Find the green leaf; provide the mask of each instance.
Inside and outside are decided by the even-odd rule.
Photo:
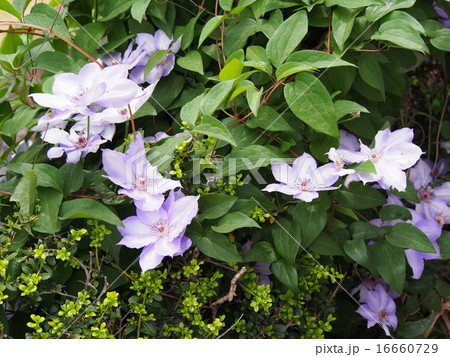
[[[385,230],[382,228],[371,224],[366,222],[354,222],[350,227],[350,232],[352,236],[355,240],[360,238],[365,240],[369,240],[382,237],[385,233]]]
[[[373,5],[378,5],[383,4],[383,0],[357,0],[359,1],[351,0],[325,0],[325,7],[329,7],[337,5],[341,7],[348,8],[354,8],[365,7]],[[333,15],[334,17],[334,13],[333,11]]]
[[[387,16],[382,19],[382,25],[378,31],[383,32],[384,29],[388,29],[390,27],[383,27],[384,23],[392,21],[398,21],[394,27],[402,27],[403,24],[412,28],[420,34],[425,35],[426,33],[424,28],[419,21],[418,21],[411,15],[404,11],[393,11]]]
[[[366,244],[364,240],[360,237],[354,237],[353,239],[348,241],[344,242],[343,248],[346,254],[353,260],[357,263],[366,267],[368,267],[369,263]]]
[[[200,108],[201,102],[204,96],[204,94],[203,93],[188,102],[181,108],[180,115],[181,120],[187,123],[192,127],[196,125],[195,124],[198,118],[200,112]]]
[[[334,256],[346,256],[343,250],[334,237],[330,234],[326,232],[322,232],[314,242],[310,245],[310,249],[314,252],[321,255]]]
[[[231,14],[237,14],[241,13],[244,9],[256,1],[257,0],[239,0],[238,4],[237,5],[231,12]]]
[[[430,42],[434,47],[440,50],[449,52],[450,50],[450,29],[446,28],[444,28],[434,32],[432,38],[431,36]]]
[[[60,220],[83,218],[92,218],[101,220],[114,225],[124,227],[119,217],[108,208],[104,205],[92,199],[85,198],[81,198],[63,202],[61,206],[60,211]]]
[[[59,169],[64,185],[63,191],[64,195],[67,195],[74,192],[78,191],[82,186],[84,179],[83,171],[82,166],[80,161],[76,163],[66,163]]]
[[[402,220],[406,221],[412,219],[412,216],[410,212],[406,207],[398,205],[392,204],[388,204],[390,205],[383,206],[380,211],[380,217],[383,222],[385,222],[397,220]]]
[[[293,131],[292,127],[288,123],[276,110],[269,106],[265,105],[259,109],[259,113],[257,117],[252,117],[246,121],[246,125],[250,128],[254,128],[259,127],[266,130],[275,131],[289,132]]]
[[[371,187],[365,186],[360,183],[352,182],[349,188],[350,189],[342,188],[336,193],[336,197],[341,205],[348,208],[357,209],[363,209],[374,208],[385,204],[386,200],[382,193]]]
[[[325,227],[328,217],[327,211],[328,205],[324,202],[318,200],[316,204],[306,203],[299,203],[289,212],[293,215],[294,221],[299,222],[301,231],[302,242],[302,246],[306,248],[311,245],[314,241],[319,235]]]
[[[245,48],[248,38],[254,35],[256,31],[256,22],[254,19],[246,18],[242,18],[237,24],[227,31],[225,35],[223,51],[225,56],[229,56],[234,52],[240,49]]]
[[[34,212],[34,208],[36,203],[37,193],[36,187],[37,179],[36,173],[32,170],[24,174],[22,178],[19,183],[14,190],[10,200],[14,202],[18,202],[20,206],[20,211],[28,215],[32,215]]]
[[[333,11],[332,22],[332,34],[340,50],[343,51],[345,43],[349,36],[353,27],[354,20],[356,16],[360,11],[360,9],[356,9],[352,10],[344,7],[338,7]],[[351,2],[355,5],[355,0]]]
[[[306,62],[301,63],[295,62],[288,62],[279,66],[277,70],[276,71],[275,75],[278,81],[282,79],[297,73],[307,71],[312,71],[318,69],[313,64]]]
[[[38,232],[45,233],[54,234],[60,231],[62,225],[58,218],[59,207],[60,207],[63,197],[62,193],[50,188],[38,188],[38,195],[40,200],[39,204],[41,207],[41,209],[38,220],[33,227],[34,230]]]
[[[37,177],[37,186],[48,187],[53,188],[59,191],[63,190],[64,183],[60,173],[56,167],[46,164],[36,164],[34,167],[34,171]],[[28,163],[12,163],[7,165],[8,169],[16,173],[24,175],[33,168],[33,165]]]
[[[156,66],[162,62],[163,62],[167,55],[167,54],[171,52],[170,50],[161,50],[154,52],[150,57],[146,65],[144,70],[144,74],[143,78],[147,78],[151,70]]]
[[[13,117],[5,122],[1,130],[2,133],[8,136],[13,137],[21,130],[28,127],[35,117],[37,112],[40,109],[31,109],[25,106],[15,111]]]
[[[75,61],[73,58],[61,52],[50,51],[46,51],[39,54],[35,59],[35,68],[41,68],[49,72],[54,74],[63,72],[67,72],[78,73],[81,68]]]
[[[219,15],[221,16],[216,16],[208,20],[208,22],[204,25],[200,35],[198,46],[199,47],[204,41],[222,22],[223,21],[228,18],[228,15]]]
[[[385,241],[382,243],[378,243],[368,247],[369,253],[369,257],[378,272],[388,285],[395,289],[398,293],[402,293],[406,275],[405,258],[403,249],[394,246]]]
[[[69,40],[71,40],[71,36],[63,19],[54,8],[44,3],[38,3],[32,7],[30,14],[25,16],[25,22],[31,24],[40,26],[46,28],[50,28],[56,33],[60,35]]]
[[[233,137],[225,125],[220,121],[213,117],[209,115],[204,115],[202,120],[200,124],[194,127],[191,131],[197,133],[208,135],[210,137],[214,137],[218,139],[223,140],[229,143],[234,146],[238,146],[237,145]]]
[[[377,174],[376,169],[372,161],[368,160],[360,163],[352,164],[347,167],[348,169],[352,169],[358,172],[372,173]]]
[[[6,34],[1,42],[0,53],[3,54],[14,54],[18,51],[18,47],[24,44],[19,35],[20,34],[10,33],[6,33]],[[9,29],[12,29],[11,25]]]
[[[208,91],[202,100],[200,105],[200,109],[203,114],[207,114],[209,115],[213,113],[217,110],[224,100],[228,95],[233,87],[235,81],[231,80],[230,81],[226,81],[218,83]]]
[[[215,219],[223,216],[229,211],[239,197],[222,194],[207,194],[202,196],[199,200],[199,220],[208,219]]]
[[[352,101],[346,100],[338,100],[334,102],[334,109],[336,121],[338,121],[345,116],[349,114],[355,115],[361,113],[369,113],[369,110],[368,110],[363,106],[359,104]]]
[[[450,232],[443,230],[441,235],[437,241],[437,243],[440,249],[440,253],[442,257],[442,259],[447,260],[445,259],[450,259]]]
[[[413,50],[428,54],[429,50],[425,43],[422,39],[420,35],[416,30],[400,21],[390,21],[380,26],[380,31],[384,25],[383,32],[378,32],[371,36],[371,39],[385,41],[389,42],[402,48]],[[395,25],[390,23],[395,22]],[[393,26],[388,28],[388,25]]]
[[[0,0],[0,10],[2,10],[12,15],[18,19],[20,21],[22,21],[22,17],[20,13],[11,5],[11,1],[5,0]]]
[[[264,146],[260,145],[251,145],[246,147],[233,149],[231,153],[225,156],[222,170],[225,176],[233,176],[243,170],[251,170],[256,168],[268,166],[271,162],[271,159],[276,159],[276,161],[283,161],[283,157],[285,161],[289,161],[289,156],[285,153],[281,152],[278,148],[268,145]]]
[[[140,23],[141,23],[149,4],[150,4],[151,0],[135,0],[131,7],[131,16]]]
[[[219,0],[220,7],[224,10],[227,11],[231,11],[232,8],[233,0]]]
[[[272,64],[276,67],[283,63],[288,56],[294,51],[306,34],[308,29],[308,18],[305,10],[296,12],[292,15],[279,26],[267,44],[267,55]]]
[[[353,63],[343,60],[333,54],[329,54],[325,52],[314,50],[303,50],[294,53],[288,57],[287,62],[309,63],[311,65],[311,69],[314,68],[331,68],[336,67],[347,66],[356,67]]]
[[[259,92],[256,88],[252,87],[247,90],[246,95],[248,105],[254,116],[257,117],[258,115],[259,108],[261,96],[263,92],[263,89],[259,90]]]
[[[428,253],[436,253],[436,252],[430,240],[420,229],[409,223],[405,223],[401,222],[396,224],[389,233],[385,236],[387,241],[391,244],[397,247],[417,250],[418,251]]]
[[[244,64],[239,60],[240,59],[234,58],[223,67],[219,74],[219,79],[222,81],[226,81],[234,79],[240,76],[242,73],[244,66]]]
[[[177,64],[181,67],[190,71],[196,72],[201,74],[204,75],[202,58],[199,52],[195,50],[192,50],[187,53],[185,57],[178,58],[177,60]]]
[[[432,311],[427,318],[421,319],[417,321],[411,322],[407,322],[400,325],[397,332],[399,337],[406,338],[410,339],[423,336],[425,332],[429,329],[435,319],[436,313]]]
[[[114,18],[127,11],[133,4],[137,0],[103,0],[98,3],[98,20],[102,22],[108,21]]]
[[[195,17],[190,19],[188,23],[185,27],[183,32],[183,36],[181,46],[182,50],[186,50],[191,44],[194,38],[195,30],[195,25],[198,19],[201,14],[201,12],[199,12]]]
[[[283,260],[279,260],[271,264],[271,270],[276,278],[285,286],[295,292],[299,291],[298,286],[298,273],[295,266],[286,262]]]
[[[370,86],[379,90],[384,99],[385,91],[384,82],[382,73],[381,68],[378,62],[375,57],[367,53],[361,53],[358,58],[358,67],[359,73],[364,82]]]
[[[366,8],[365,15],[369,22],[374,22],[387,15],[388,13],[401,8],[409,8],[413,6],[416,0],[395,0],[389,1],[383,0],[383,4],[378,6],[371,6]],[[359,0],[358,3],[359,5]]]
[[[263,240],[252,245],[251,248],[244,258],[244,262],[251,262],[255,261],[268,262],[272,262],[277,261],[278,257],[276,253],[272,244]]]
[[[293,113],[301,120],[318,132],[335,137],[339,138],[339,133],[335,117],[333,104],[330,96],[327,90],[321,82],[314,76],[308,73],[301,73],[296,76],[296,80],[287,84],[284,89],[284,95]]]
[[[74,43],[88,53],[94,53],[98,46],[100,41],[105,34],[106,28],[102,23],[97,22],[95,23],[88,23],[84,25],[79,29],[75,38]],[[85,55],[79,52],[74,50],[72,53],[74,60],[85,59]]]
[[[417,192],[412,184],[408,179],[407,181],[407,186],[405,192],[401,192],[396,189],[390,189],[389,192],[397,196],[413,202],[416,203],[420,203],[420,199],[418,196]]]
[[[277,251],[280,256],[283,257],[286,262],[294,264],[295,263],[295,259],[300,248],[302,241],[300,229],[300,225],[296,222],[285,218],[279,218],[272,226],[271,233],[276,251]]]
[[[215,232],[222,233],[228,233],[232,232],[237,229],[247,227],[251,227],[260,228],[260,226],[252,219],[241,212],[233,212],[227,214],[221,218],[218,222],[216,226],[211,227]]]
[[[237,250],[235,245],[233,245],[225,235],[216,233],[212,231],[208,231],[207,233],[195,242],[201,252],[208,256],[218,260],[233,263],[238,262],[242,262],[242,259]]]

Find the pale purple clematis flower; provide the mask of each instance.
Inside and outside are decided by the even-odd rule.
[[[329,159],[333,162],[333,166],[336,172],[336,175],[341,176],[347,175],[355,173],[355,170],[346,168],[347,164],[359,163],[368,159],[360,151],[360,146],[358,141],[355,136],[343,130],[339,130],[341,136],[338,149],[331,148],[327,154]]]
[[[408,208],[412,216],[412,219],[406,222],[411,224],[420,229],[429,239],[437,253],[426,253],[414,250],[415,249],[405,249],[405,256],[413,272],[412,279],[419,279],[423,273],[424,267],[424,260],[432,260],[441,258],[440,249],[436,241],[440,236],[442,232],[442,228],[435,220],[423,218],[418,212]],[[371,224],[381,227],[382,226],[391,226],[404,221],[398,220],[387,222],[383,222],[379,219],[375,219],[370,221]]]
[[[101,140],[100,136],[96,135],[90,135],[88,139],[85,135],[76,133],[72,128],[69,133],[60,129],[52,128],[42,134],[43,141],[53,144],[58,144],[60,147],[53,147],[48,150],[47,155],[49,159],[61,157],[65,152],[67,156],[66,162],[75,163],[79,161],[81,157],[85,157],[90,152],[94,153],[98,151],[100,145],[107,141],[105,140]]]
[[[107,67],[102,69],[95,63],[90,63],[82,67],[78,74],[70,73],[64,73],[56,75],[53,86],[53,94],[41,93],[35,93],[30,95],[36,103],[42,106],[51,108],[65,113],[65,115],[74,114],[81,114],[89,116],[102,111],[106,108],[121,108],[126,106],[129,102],[135,98],[138,93],[139,88],[137,84],[127,78],[128,72],[117,66]]]
[[[98,134],[108,140],[112,140],[116,128],[115,125],[126,121],[131,117],[130,110],[132,114],[135,114],[138,110],[151,96],[157,83],[150,85],[144,89],[139,89],[139,90],[135,98],[126,106],[122,108],[107,108],[100,112],[89,116],[78,115],[73,118],[76,122],[74,128],[78,131],[87,131],[89,125],[89,132],[93,134]]]
[[[156,168],[149,163],[146,157],[146,150],[142,136],[138,133],[136,138],[130,145],[128,150],[125,154],[115,151],[107,149],[103,150],[103,165],[109,179],[114,183],[122,187],[117,193],[126,195],[134,199],[134,203],[139,210],[148,211],[158,210],[164,202],[164,197],[163,193],[181,186],[179,181],[163,178]]]
[[[191,240],[184,236],[185,230],[197,213],[198,209],[198,196],[184,196],[181,192],[175,193],[171,191],[168,197],[161,207],[157,210],[150,212],[137,209],[137,215],[126,218],[123,222],[124,228],[118,227],[119,232],[122,234],[123,238],[119,243],[130,248],[144,248],[140,256],[139,262],[142,270],[144,271],[155,268],[162,260],[166,256],[174,257],[182,254],[191,246]]]
[[[295,198],[306,202],[310,202],[319,196],[318,191],[331,190],[337,189],[337,187],[330,187],[336,182],[339,177],[335,173],[335,169],[328,165],[317,168],[317,163],[311,155],[305,153],[294,161],[292,167],[285,163],[280,162],[272,163],[272,172],[274,176],[281,184],[269,184],[263,191],[273,192],[276,191],[289,195],[291,195]]]
[[[374,291],[367,291],[367,302],[361,305],[356,311],[363,317],[368,320],[367,328],[372,328],[376,323],[382,326],[387,336],[391,336],[388,327],[389,325],[395,330],[397,327],[396,306],[392,298],[388,294],[384,286],[378,283]]]
[[[367,303],[367,292],[375,290],[377,285],[382,285],[385,289],[390,297],[393,299],[400,297],[401,295],[395,291],[392,287],[389,287],[387,283],[381,278],[370,277],[366,279],[360,284],[351,290],[351,294],[353,295],[357,292],[359,292],[359,302],[363,303]]]
[[[416,205],[416,211],[420,213],[425,218],[435,220],[442,226],[450,223],[450,207],[447,206],[450,204],[450,182],[446,182],[439,186],[432,188],[431,185],[432,184],[431,169],[430,165],[424,160],[419,160],[417,164],[410,170],[409,178],[417,192],[420,200],[420,204]]]
[[[138,45],[138,49],[142,49],[145,53],[145,55],[130,73],[130,78],[139,83],[147,82],[151,84],[157,81],[162,77],[167,76],[173,69],[175,62],[175,53],[177,53],[181,45],[181,36],[176,42],[171,45],[173,39],[168,37],[162,30],[157,30],[154,35],[143,33],[137,34],[136,41]],[[151,70],[145,79],[144,76],[145,67],[148,61],[153,54],[162,50],[169,50],[170,52],[165,56],[164,60],[153,68]]]
[[[52,109],[50,113],[43,116],[39,119],[37,125],[30,130],[32,131],[36,131],[40,132],[48,129],[55,128],[64,129],[67,125],[69,120],[72,118],[73,114],[69,111],[63,111],[55,109]]]
[[[387,190],[392,187],[400,191],[405,191],[407,184],[405,170],[413,166],[419,159],[422,154],[420,147],[412,143],[414,133],[412,129],[406,128],[400,129],[393,132],[391,132],[389,128],[382,131],[379,131],[375,137],[375,143],[374,148],[370,148],[361,142],[361,152],[365,155],[366,159],[372,161],[376,169],[376,173],[370,173],[358,172],[347,177],[346,186],[352,181],[357,181],[362,180],[364,184],[370,182],[378,182],[381,187]]]
[[[134,50],[133,51],[134,41],[131,41],[126,51],[122,54],[116,51],[109,52],[103,56],[101,60],[105,66],[112,66],[117,65],[124,69],[129,70],[133,68],[142,60],[146,53],[144,52],[142,47],[139,47]]]

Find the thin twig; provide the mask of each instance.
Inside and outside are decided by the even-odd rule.
[[[231,302],[236,294],[235,295],[237,281],[244,275],[246,271],[246,267],[242,267],[235,275],[232,279],[230,283],[230,289],[228,293],[227,294],[211,304],[211,308],[219,305],[227,301]]]
[[[223,333],[220,336],[216,337],[216,339],[220,339],[221,338],[225,335],[237,325],[244,315],[245,314],[241,314],[237,321],[232,325]]]

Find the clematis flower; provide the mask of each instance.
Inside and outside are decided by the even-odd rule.
[[[371,277],[366,279],[360,284],[353,289],[352,288],[351,294],[353,295],[359,291],[359,302],[367,303],[367,293],[376,289],[377,285],[382,285],[385,289],[390,297],[393,299],[400,297],[401,295],[395,291],[392,287],[389,287],[387,283],[381,278],[375,278]]]
[[[442,228],[435,220],[425,218],[416,211],[408,208],[413,218],[406,223],[410,223],[420,229],[429,239],[437,253],[428,253],[417,251],[413,249],[405,249],[405,256],[413,272],[412,279],[419,279],[423,273],[424,267],[424,261],[427,260],[441,259],[440,249],[436,241],[441,236]],[[370,220],[370,223],[379,226],[393,226],[402,220],[396,220],[388,222],[383,222],[379,219]]]
[[[295,160],[292,167],[285,163],[277,162],[272,164],[272,172],[274,176],[281,184],[269,184],[263,191],[273,192],[276,191],[289,195],[293,195],[294,198],[302,200],[306,202],[310,202],[319,196],[318,191],[331,190],[337,189],[337,187],[330,187],[337,181],[338,177],[334,172],[334,168],[327,165],[317,168],[317,163],[311,155],[305,153]]]
[[[103,165],[109,179],[114,183],[122,187],[117,193],[126,195],[134,199],[134,203],[139,210],[146,211],[158,210],[164,202],[164,197],[163,193],[181,186],[179,181],[163,178],[156,168],[149,163],[146,157],[146,151],[142,136],[138,133],[136,138],[130,145],[128,150],[125,154],[115,151],[107,149],[103,150]]]
[[[146,54],[143,50],[142,46],[137,48],[134,51],[133,49],[135,42],[131,41],[126,51],[122,54],[116,51],[112,51],[104,55],[101,60],[105,66],[110,66],[119,65],[122,69],[130,70],[136,66],[142,59]]]
[[[198,209],[198,196],[185,196],[180,192],[171,191],[168,197],[159,209],[150,212],[137,209],[137,215],[126,218],[123,222],[124,228],[118,227],[119,232],[122,234],[123,238],[118,244],[124,245],[130,248],[144,248],[140,256],[139,263],[142,271],[144,271],[155,268],[162,260],[165,256],[175,257],[174,256],[182,255],[191,245],[191,240],[184,236],[185,230],[197,213]]]
[[[361,143],[361,152],[368,160],[372,161],[376,169],[376,173],[370,173],[358,172],[347,177],[346,185],[353,181],[358,181],[362,180],[364,184],[370,182],[378,182],[383,189],[387,189],[394,188],[400,191],[405,191],[407,184],[405,170],[413,166],[419,159],[422,154],[421,148],[411,142],[414,134],[412,129],[404,128],[391,132],[389,128],[378,132],[375,138],[375,144],[373,149]]]
[[[107,108],[90,116],[78,115],[73,118],[76,122],[74,126],[75,130],[87,132],[89,127],[89,132],[93,134],[98,134],[108,140],[112,140],[114,134],[116,129],[115,124],[122,123],[128,120],[131,116],[129,108],[134,115],[138,110],[151,96],[157,83],[150,85],[144,89],[139,89],[139,90],[135,98],[127,105],[121,108]]]
[[[360,146],[358,141],[355,136],[343,130],[339,130],[341,137],[339,141],[339,145],[338,149],[334,148],[330,148],[329,152],[327,153],[328,157],[333,163],[329,165],[335,169],[335,174],[339,176],[354,174],[355,170],[346,168],[347,164],[358,163],[366,160],[365,156],[359,152]]]
[[[130,77],[138,83],[147,82],[151,84],[156,82],[162,77],[167,76],[173,69],[175,62],[175,54],[179,51],[181,44],[181,36],[176,42],[171,45],[173,39],[168,37],[162,30],[157,30],[154,35],[143,33],[137,34],[136,41],[139,49],[146,53],[139,62],[131,72]],[[144,78],[144,71],[148,61],[153,54],[162,50],[169,50],[170,52],[165,56],[164,60],[153,68],[151,70],[146,78]]]
[[[79,161],[81,157],[85,157],[90,152],[94,153],[98,151],[100,145],[107,140],[101,140],[100,135],[93,135],[87,138],[83,135],[77,134],[72,128],[69,133],[61,129],[53,128],[42,134],[43,141],[53,144],[58,144],[60,147],[53,147],[48,150],[47,155],[49,159],[61,157],[65,152],[67,156],[66,162],[75,163]]]
[[[433,182],[431,175],[431,166],[424,160],[419,160],[417,164],[411,169],[409,178],[417,192],[420,200],[420,204],[416,205],[416,211],[425,218],[435,220],[442,226],[450,223],[450,207],[448,206],[450,203],[450,182],[446,182],[439,186],[432,188],[431,185]]]
[[[375,287],[375,291],[367,291],[367,302],[361,305],[356,311],[363,317],[368,320],[367,328],[371,328],[376,324],[380,324],[383,328],[387,336],[390,336],[390,334],[388,326],[390,326],[395,330],[397,327],[396,306],[392,298],[388,294],[385,288],[380,283]]]
[[[137,84],[127,78],[128,72],[117,66],[107,67],[102,69],[95,63],[90,63],[82,67],[78,74],[70,73],[64,73],[56,75],[53,86],[53,94],[41,93],[35,93],[30,95],[36,103],[42,106],[51,108],[67,115],[76,114],[81,114],[89,116],[102,111],[106,108],[121,108],[127,105],[137,95],[139,88]]]

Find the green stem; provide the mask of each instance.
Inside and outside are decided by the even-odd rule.
[[[138,325],[137,330],[137,338],[140,338],[140,334],[142,318],[142,315],[143,314],[139,313]],[[147,295],[147,288],[144,294],[143,300],[143,304],[145,308],[146,299]]]

